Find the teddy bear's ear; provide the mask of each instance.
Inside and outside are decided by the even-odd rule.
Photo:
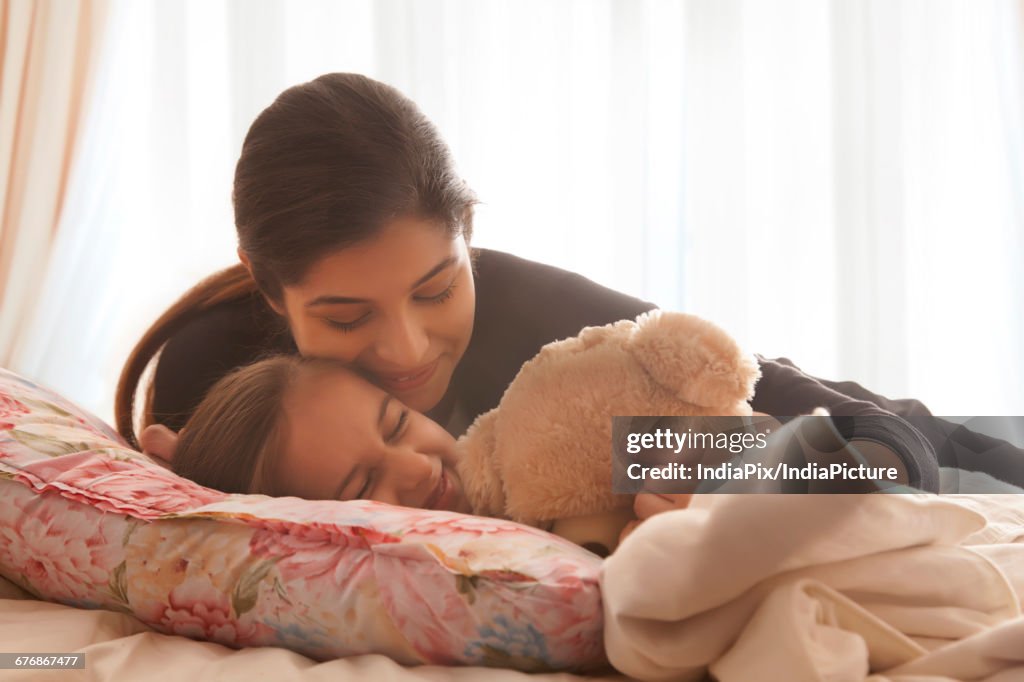
[[[761,375],[756,360],[752,355],[743,352],[735,341],[720,328],[704,319],[688,314],[655,310],[637,317],[635,330],[626,343],[628,349],[656,382],[674,392],[684,401],[705,407],[728,407],[752,397],[755,382]]]

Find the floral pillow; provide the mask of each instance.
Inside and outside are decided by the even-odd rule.
[[[597,668],[604,664],[598,557],[541,530],[504,521],[446,512],[417,510],[364,501],[338,502],[223,494],[182,479],[129,448],[109,426],[47,390],[0,368],[0,574],[40,598],[88,608],[114,609],[130,613],[157,630],[234,646],[282,646],[320,660],[365,653],[383,653],[403,663],[466,664],[510,667],[529,671]]]

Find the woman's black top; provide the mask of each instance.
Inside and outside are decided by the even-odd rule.
[[[492,250],[475,249],[476,310],[473,334],[440,408],[442,424],[445,409],[457,404],[469,420],[495,407],[524,362],[532,358],[547,343],[578,334],[583,327],[602,325],[636,316],[657,306],[609,289],[573,273]],[[179,431],[208,389],[227,372],[269,354],[298,352],[289,333],[259,295],[218,305],[189,321],[167,342],[158,359],[154,379],[153,407],[156,421]],[[841,416],[929,416],[928,410],[915,400],[889,400],[850,382],[836,383],[809,377],[787,360],[759,359],[762,372],[752,403],[754,410],[778,416],[801,415],[820,405]],[[865,437],[884,442],[905,461],[912,485],[927,490],[938,490],[938,467],[935,453],[947,444],[954,429],[919,430],[894,417]],[[988,447],[991,443],[971,441],[972,447]],[[1002,480],[1024,480],[1023,469],[1016,478]]]

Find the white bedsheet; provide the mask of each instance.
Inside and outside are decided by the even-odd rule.
[[[7,581],[0,577],[0,650],[7,652],[31,651],[43,653],[79,652],[86,654],[85,670],[0,671],[0,680],[16,682],[140,681],[161,680],[191,682],[202,680],[237,682],[298,680],[302,682],[504,682],[582,682],[595,679],[567,674],[530,675],[513,671],[471,667],[422,666],[404,667],[382,655],[364,655],[320,663],[286,650],[270,647],[235,650],[215,644],[155,633],[131,616],[108,611],[79,609],[35,600]],[[626,679],[619,675],[600,678],[609,682]]]

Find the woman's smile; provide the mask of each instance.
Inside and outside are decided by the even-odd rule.
[[[414,369],[399,371],[381,371],[369,370],[370,376],[374,378],[376,383],[389,392],[400,394],[419,388],[429,381],[434,375],[441,360],[440,356],[431,362]]]

